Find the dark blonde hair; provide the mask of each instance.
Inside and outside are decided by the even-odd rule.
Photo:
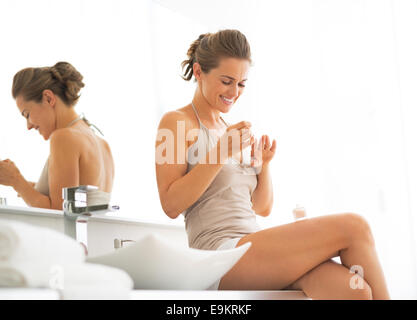
[[[13,79],[12,91],[12,95],[15,100],[20,95],[27,101],[41,102],[43,91],[47,89],[51,90],[55,95],[59,96],[66,105],[70,107],[75,105],[80,97],[79,92],[84,85],[82,81],[83,77],[69,62],[59,62],[51,67],[29,68],[23,69],[16,73]]]
[[[208,33],[200,35],[198,39],[193,42],[187,52],[188,59],[184,60],[181,65],[185,71],[182,78],[187,81],[191,80],[193,73],[193,65],[195,62],[199,63],[204,73],[208,73],[212,69],[217,67],[221,58],[238,58],[247,60],[251,63],[251,52],[249,43],[244,34],[237,30],[221,30],[215,33]]]

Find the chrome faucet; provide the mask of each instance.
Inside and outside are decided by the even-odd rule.
[[[7,204],[7,199],[2,197],[0,197],[0,206],[6,206]]]
[[[118,208],[117,206],[111,207],[107,204],[89,205],[88,202],[88,193],[93,191],[96,192],[98,191],[98,187],[92,186],[79,186],[77,187],[63,188],[63,196],[62,194],[64,200],[63,205],[64,214],[71,217],[75,216],[77,217],[80,215],[91,216],[91,213],[102,213],[110,211],[117,210]]]
[[[112,206],[107,203],[102,203],[90,205],[88,202],[89,197],[89,193],[93,193],[100,195],[100,193],[105,194],[105,192],[98,191],[98,187],[86,185],[88,186],[83,186],[63,188],[62,193],[63,200],[64,225],[65,233],[75,239],[83,243],[87,247],[87,234],[80,234],[80,230],[84,228],[83,233],[86,232],[85,224],[90,216],[118,210],[119,206]],[[77,222],[83,223],[84,227],[79,229],[77,233]]]

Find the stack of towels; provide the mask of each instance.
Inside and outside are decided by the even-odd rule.
[[[62,299],[128,299],[134,282],[125,271],[117,268],[86,262],[85,251],[81,244],[64,234],[48,228],[37,227],[21,222],[0,220],[0,289],[5,287],[48,288],[58,290]]]

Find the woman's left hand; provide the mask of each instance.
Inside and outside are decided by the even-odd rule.
[[[0,161],[0,185],[10,186],[14,186],[17,182],[21,176],[21,174],[19,170],[16,166],[11,160],[7,159],[8,160]]]
[[[255,140],[251,147],[252,167],[259,168],[262,166],[268,165],[270,161],[271,161],[275,154],[276,148],[276,140],[274,139],[271,145],[268,135],[263,135],[259,141]]]

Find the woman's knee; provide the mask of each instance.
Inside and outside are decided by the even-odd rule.
[[[374,240],[371,229],[370,225],[366,219],[362,215],[355,213],[346,213],[341,215],[341,219],[342,227],[347,231],[347,235],[351,243],[361,242],[361,243],[365,242],[369,244],[374,245]]]

